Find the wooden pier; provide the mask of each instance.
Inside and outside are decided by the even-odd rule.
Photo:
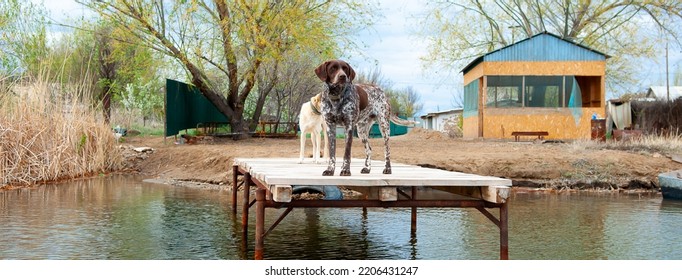
[[[511,180],[495,177],[455,172],[396,163],[392,163],[392,174],[382,174],[383,161],[372,161],[373,171],[369,174],[360,174],[364,160],[360,159],[352,159],[351,176],[338,176],[340,165],[337,166],[335,176],[321,176],[328,165],[309,163],[298,164],[298,158],[236,158],[233,163],[232,212],[237,213],[237,202],[238,176],[242,176],[244,186],[242,212],[242,238],[245,245],[248,239],[248,213],[251,206],[256,206],[255,259],[263,259],[265,237],[295,208],[305,208],[388,207],[403,207],[412,208],[411,229],[416,232],[417,208],[476,208],[500,229],[500,259],[508,259],[508,232],[507,201],[510,192]],[[361,199],[326,200],[292,200],[292,186],[338,186],[354,190],[363,194]],[[283,214],[266,230],[265,224],[265,208],[284,208]],[[498,208],[500,213],[497,217],[487,209]],[[250,199],[250,187],[255,187],[255,199]],[[428,195],[423,191],[429,189]]]

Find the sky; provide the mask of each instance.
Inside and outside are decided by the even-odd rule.
[[[420,101],[423,105],[423,109],[417,116],[436,111],[442,111],[454,108],[455,99],[453,93],[462,93],[462,74],[457,71],[461,69],[454,69],[454,74],[442,73],[433,69],[424,67],[419,58],[427,54],[428,45],[427,41],[413,34],[419,17],[426,13],[426,6],[424,1],[405,0],[380,0],[379,5],[380,14],[375,25],[359,34],[359,39],[365,43],[360,51],[365,55],[347,58],[353,67],[367,73],[373,68],[379,68],[383,77],[392,81],[394,89],[402,89],[411,86],[421,97]]]
[[[427,54],[428,45],[425,39],[413,35],[418,18],[422,17],[426,11],[428,2],[415,0],[378,0],[378,6],[376,24],[372,27],[359,32],[357,36],[359,49],[349,53],[357,53],[351,56],[338,58],[348,61],[356,71],[367,73],[373,69],[379,69],[383,77],[391,81],[394,89],[403,89],[411,86],[420,96],[419,102],[423,104],[423,109],[414,116],[418,117],[428,113],[453,109],[458,106],[455,96],[460,95],[463,90],[461,69],[452,69],[448,72],[425,67],[419,58]],[[642,65],[641,87],[647,87],[652,84],[665,85],[665,65],[664,46],[660,46],[660,57]],[[52,18],[57,20],[69,17],[80,17],[89,13],[87,10],[73,0],[51,0],[43,3],[52,14]],[[669,58],[669,68],[671,72],[682,64],[682,53],[678,47],[670,51]],[[618,97],[619,93],[609,93],[606,98]]]

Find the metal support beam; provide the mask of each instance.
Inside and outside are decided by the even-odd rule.
[[[233,167],[232,182],[233,182],[232,187],[232,213],[236,215],[237,209],[237,200],[238,186],[237,182],[239,173],[238,166],[234,165]]]
[[[264,244],[264,226],[266,202],[266,193],[265,189],[261,188],[257,188],[256,193],[256,212],[255,247],[255,253],[254,258],[257,260],[263,260]]]
[[[249,198],[251,182],[251,177],[249,173],[245,173],[243,176],[244,184],[243,193],[242,216],[242,236],[243,242],[248,242],[248,219],[250,203],[249,202]]]
[[[505,260],[509,260],[508,245],[508,203],[504,203],[500,205],[500,259]]]
[[[415,235],[417,228],[417,207],[412,207],[411,210],[411,233]],[[411,190],[411,199],[417,200],[417,187],[412,185]]]
[[[483,207],[476,207],[476,209],[489,219],[491,221],[499,228],[500,228],[500,221],[493,215]]]
[[[288,207],[280,216],[271,226],[264,234],[264,238],[265,237],[273,230],[293,209],[293,207]]]
[[[497,204],[492,204],[492,206],[480,200],[405,200],[391,201],[369,200],[294,200],[288,203],[283,203],[266,200],[265,203],[266,207],[271,208],[293,207],[298,208],[341,208],[364,207],[373,207],[377,208],[398,207],[406,208],[415,207],[452,208],[474,208],[478,207],[497,208],[501,207]]]

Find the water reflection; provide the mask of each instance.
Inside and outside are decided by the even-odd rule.
[[[0,191],[0,259],[249,259],[253,257],[254,212],[251,213],[248,242],[245,249],[241,241],[241,215],[232,215],[228,192],[143,183],[142,178],[131,176],[112,176],[36,188]],[[659,195],[632,196],[615,194],[548,194],[515,192],[510,203],[510,259],[682,259],[682,202],[662,201]],[[499,230],[485,217],[474,209],[419,209],[417,233],[410,233],[410,209],[354,209],[295,209],[267,236],[265,244],[265,259],[497,259],[499,255]],[[266,228],[277,219],[284,209],[266,209]]]

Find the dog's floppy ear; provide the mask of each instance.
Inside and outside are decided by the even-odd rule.
[[[349,71],[348,75],[351,82],[353,81],[356,75],[354,70],[347,62],[343,62],[348,66]]]
[[[329,62],[328,60],[320,65],[315,69],[315,72],[319,79],[325,82],[327,81],[328,74],[327,73],[327,66]]]

